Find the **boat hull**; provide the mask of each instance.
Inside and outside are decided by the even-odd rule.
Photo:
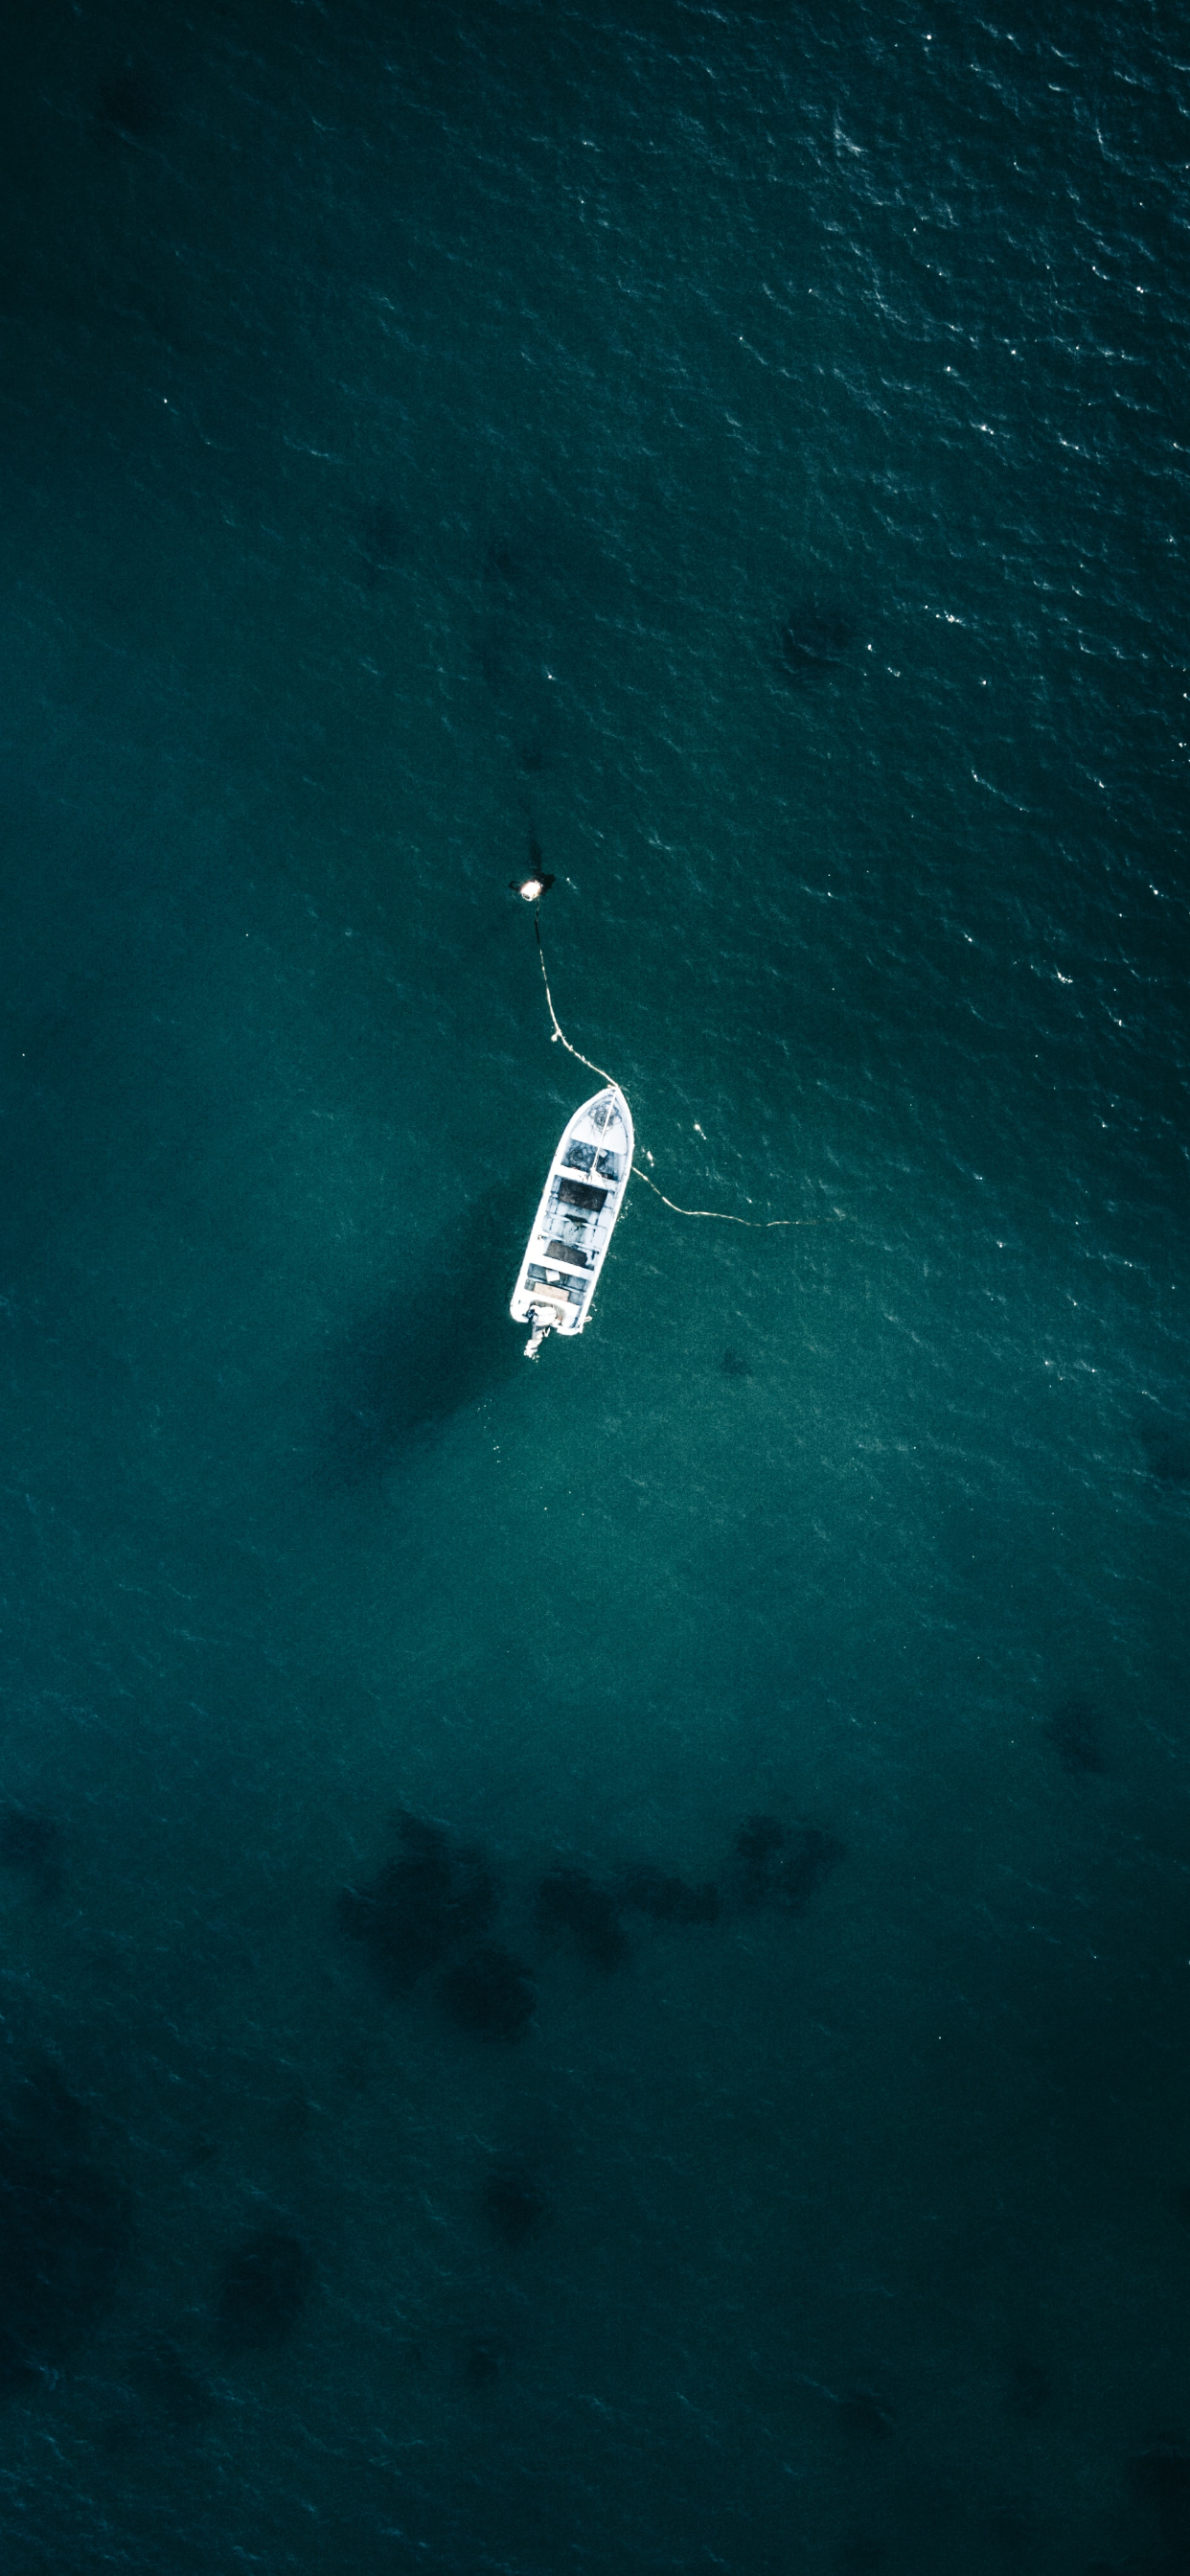
[[[512,1319],[569,1337],[583,1331],[631,1172],[635,1138],[628,1103],[616,1085],[609,1085],[583,1104],[570,1120],[555,1152],[510,1304]]]

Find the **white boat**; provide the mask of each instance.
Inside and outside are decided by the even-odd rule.
[[[524,1356],[534,1359],[550,1331],[574,1336],[583,1330],[630,1175],[634,1146],[633,1123],[626,1098],[613,1083],[588,1100],[571,1118],[556,1149],[510,1304],[512,1319],[532,1325]]]

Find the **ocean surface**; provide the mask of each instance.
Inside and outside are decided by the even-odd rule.
[[[1190,2567],[1190,1864],[1188,1235],[1190,20],[1186,7],[1000,0],[219,0],[15,0],[0,49],[4,1193],[0,1821],[0,2561],[5,2575],[618,2576],[1164,2576]],[[540,913],[553,998],[567,1038],[626,1088],[644,1170],[679,1205],[745,1216],[757,1230],[676,1215],[633,1183],[584,1337],[527,1366],[506,1306],[553,1143],[593,1079],[552,1041],[529,911],[508,889],[536,846],[557,880]]]

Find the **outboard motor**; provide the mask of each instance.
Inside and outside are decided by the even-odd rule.
[[[528,1359],[535,1359],[552,1329],[552,1318],[546,1316],[544,1320],[535,1306],[529,1311],[532,1330],[523,1355]]]

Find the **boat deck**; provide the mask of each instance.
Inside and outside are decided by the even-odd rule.
[[[634,1142],[631,1117],[624,1095],[613,1084],[582,1106],[569,1123],[555,1153],[509,1310],[516,1321],[529,1321],[536,1309],[548,1316],[551,1329],[570,1335],[583,1329],[630,1174]]]

